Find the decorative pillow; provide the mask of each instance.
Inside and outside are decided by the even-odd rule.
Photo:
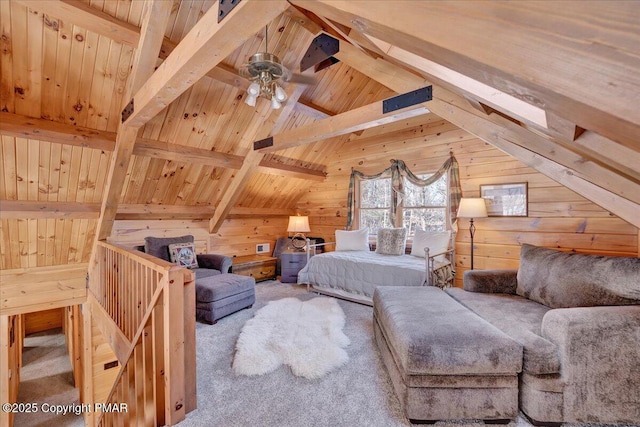
[[[175,263],[181,267],[190,268],[199,268],[195,251],[195,245],[192,243],[175,243],[169,245],[169,250],[171,262]]]
[[[640,304],[640,258],[603,256],[569,253],[523,244],[521,248],[519,270],[518,268],[516,294],[553,308],[582,307],[591,306]]]
[[[446,251],[449,247],[451,235],[451,231],[435,232],[429,232],[421,230],[416,230],[413,240],[412,245],[411,255],[424,258],[425,256],[425,248],[429,248],[430,256]],[[445,255],[440,255],[433,259],[439,262],[445,261]]]
[[[403,255],[405,251],[406,241],[406,228],[380,228],[377,233],[376,253],[388,255]]]
[[[168,246],[173,243],[194,243],[194,239],[193,235],[183,235],[185,236],[163,238],[153,237],[145,237],[144,252],[148,254],[162,259],[166,261],[170,261],[170,256]]]
[[[368,241],[369,229],[367,228],[352,231],[336,230],[335,232],[336,244],[335,251],[370,251]]]

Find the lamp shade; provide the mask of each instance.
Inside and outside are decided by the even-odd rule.
[[[290,216],[287,231],[294,233],[304,233],[310,231],[308,216]]]
[[[457,218],[480,218],[488,216],[486,208],[486,204],[484,198],[461,198],[459,208],[457,214]]]

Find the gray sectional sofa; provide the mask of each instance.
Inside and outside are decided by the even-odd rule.
[[[640,258],[598,256],[566,253],[525,244],[521,247],[520,270],[466,271],[464,278],[464,288],[448,288],[444,294],[522,347],[522,368],[518,376],[518,402],[520,410],[535,424],[573,422],[640,424]],[[388,370],[405,382],[411,377],[399,361],[403,344],[396,344],[395,334],[416,335],[415,329],[434,329],[434,321],[426,317],[422,323],[415,322],[406,330],[398,329],[398,320],[389,315],[389,310],[397,310],[399,301],[404,300],[404,309],[412,310],[437,303],[435,298],[415,298],[408,300],[387,290],[374,299],[374,324],[381,323],[382,337],[376,337]],[[414,341],[411,352],[427,359],[436,354],[430,340]],[[448,340],[455,346],[465,346],[464,341],[457,340],[458,327],[440,328],[440,334],[453,334]],[[475,418],[486,418],[486,411],[473,411],[469,415],[480,414]],[[439,315],[449,321],[456,321],[445,312]],[[416,407],[430,403],[414,401],[409,404]],[[397,354],[385,360],[384,352]],[[516,350],[504,348],[512,354]]]

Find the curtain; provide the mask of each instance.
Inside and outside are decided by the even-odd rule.
[[[414,185],[423,187],[433,184],[446,173],[450,173],[448,181],[450,215],[452,227],[455,227],[457,212],[462,194],[460,183],[458,162],[452,154],[435,173],[428,178],[423,180],[410,171],[406,165],[402,160],[392,159],[391,166],[387,168],[379,173],[371,175],[366,175],[356,170],[352,170],[349,183],[348,206],[347,229],[351,229],[355,207],[355,186],[356,178],[366,180],[391,177],[392,181],[392,201],[390,211],[391,218],[395,223],[395,216],[397,208],[404,194],[404,182],[403,178],[405,177]]]

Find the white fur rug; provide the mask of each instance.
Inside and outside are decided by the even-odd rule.
[[[236,344],[236,350],[232,368],[235,373],[248,376],[261,375],[274,371],[282,364],[289,365],[295,375],[311,379],[319,378],[332,370],[345,364],[348,360],[348,353],[343,349],[349,345],[349,339],[342,331],[345,324],[345,316],[337,301],[332,298],[319,297],[306,301],[302,301],[296,298],[286,298],[270,302],[255,313],[254,317],[244,325]]]

